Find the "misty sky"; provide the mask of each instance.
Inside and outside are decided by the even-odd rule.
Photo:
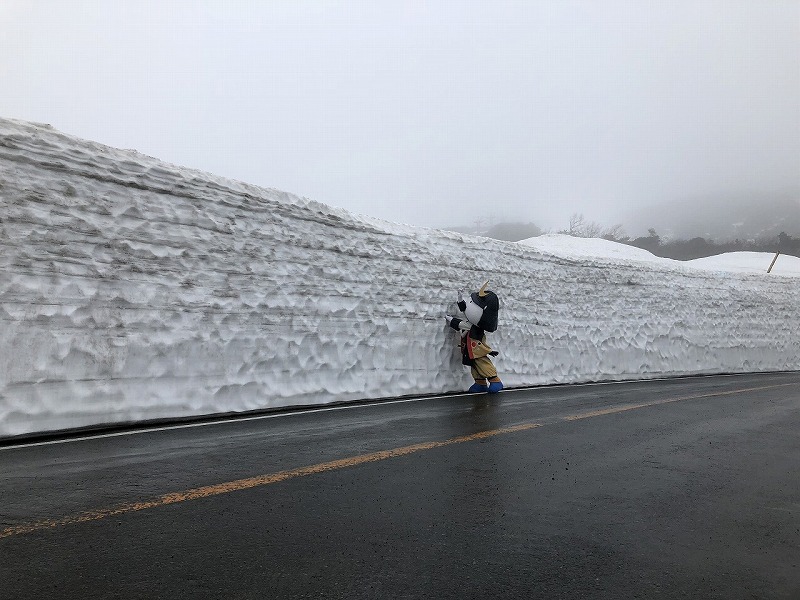
[[[471,224],[476,221],[531,220],[550,230],[566,229],[571,214],[579,212],[603,224],[619,223],[655,204],[753,193],[754,198],[800,193],[800,3],[796,0],[613,0],[500,2],[386,1],[6,0],[0,1],[0,116],[48,123],[65,132],[263,186],[272,187],[389,220],[431,226]]]

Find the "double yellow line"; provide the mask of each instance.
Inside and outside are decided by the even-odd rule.
[[[42,520],[8,527],[0,531],[0,539],[70,525],[100,520],[124,514],[228,493],[273,484],[292,479],[384,460],[442,447],[490,438],[496,436],[542,427],[542,423],[526,423],[509,427],[490,430],[440,441],[426,442],[317,464],[183,491],[166,494],[151,500],[121,504],[114,507],[84,512],[60,518]],[[797,385],[795,382],[775,385],[671,398],[642,403],[621,405],[562,417],[560,421],[573,421],[682,401],[731,395]]]

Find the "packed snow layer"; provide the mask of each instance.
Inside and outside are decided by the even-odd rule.
[[[442,314],[454,310],[457,291],[475,289],[487,278],[501,299],[500,327],[488,340],[501,354],[494,360],[506,386],[654,377],[681,374],[800,369],[800,278],[718,272],[624,256],[590,256],[392,224],[352,214],[285,193],[243,184],[64,135],[47,126],[0,119],[0,436],[110,423],[465,389],[471,383],[467,369],[460,364],[455,332],[446,327]]]

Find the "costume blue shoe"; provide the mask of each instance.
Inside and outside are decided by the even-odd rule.
[[[488,393],[492,394],[500,392],[503,388],[503,386],[502,382],[498,381],[499,382],[490,382],[489,386],[488,387]]]
[[[468,393],[485,393],[491,390],[489,386],[475,383],[468,389]]]

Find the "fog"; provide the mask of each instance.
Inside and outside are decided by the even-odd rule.
[[[648,226],[647,214],[669,214],[665,206],[697,208],[699,203],[724,209],[726,199],[800,198],[800,3],[795,0],[626,1],[418,2],[281,2],[164,0],[2,0],[0,14],[0,116],[48,123],[69,133],[248,182],[293,192],[322,202],[393,221],[434,227],[509,220],[533,221],[544,229],[563,230],[574,212],[605,225],[623,223],[634,234]]]

